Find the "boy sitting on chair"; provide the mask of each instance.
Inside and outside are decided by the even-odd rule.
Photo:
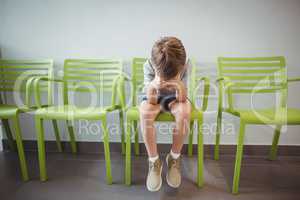
[[[164,37],[155,42],[151,54],[151,59],[144,64],[144,82],[145,86],[144,90],[146,94],[139,108],[141,125],[145,144],[149,158],[149,169],[146,184],[148,191],[158,191],[162,184],[162,179],[161,175],[162,171],[162,162],[159,157],[157,149],[156,137],[154,125],[155,119],[160,112],[170,112],[175,118],[176,127],[173,131],[173,142],[170,152],[166,158],[166,162],[168,169],[166,177],[168,185],[174,188],[178,188],[181,183],[180,153],[184,143],[185,138],[188,132],[191,110],[191,104],[187,98],[187,71],[190,64],[187,59],[185,48],[180,40],[174,37]]]

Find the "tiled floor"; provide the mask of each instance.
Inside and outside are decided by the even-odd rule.
[[[296,200],[300,199],[300,157],[281,157],[276,161],[269,161],[262,157],[244,156],[241,178],[240,195],[234,195],[230,194],[230,190],[233,173],[234,156],[222,156],[221,160],[217,162],[209,158],[205,158],[205,185],[201,190],[195,185],[196,171],[196,157],[192,158],[183,157],[183,180],[182,185],[179,189],[175,190],[169,187],[164,183],[160,191],[155,193],[148,192],[144,185],[147,169],[146,156],[135,157],[133,163],[134,168],[133,173],[133,183],[130,187],[123,185],[124,158],[120,155],[116,153],[112,154],[112,166],[114,185],[106,185],[105,178],[105,166],[103,154],[88,154],[75,156],[70,154],[47,153],[47,164],[49,181],[43,183],[38,180],[38,166],[36,153],[27,153],[30,172],[31,180],[25,183],[21,183],[18,168],[18,161],[15,153],[0,153],[0,200],[11,200],[15,199],[24,200],[103,200],[112,200],[116,199],[120,200],[163,199],[197,199],[206,200],[244,199],[255,200],[259,199],[266,200],[270,199],[275,200],[287,200],[291,199]]]

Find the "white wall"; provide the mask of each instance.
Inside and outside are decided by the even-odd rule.
[[[217,56],[265,56],[282,55],[286,56],[289,76],[300,76],[299,60],[300,46],[300,0],[190,0],[148,1],[132,0],[122,1],[112,0],[108,1],[90,0],[0,0],[0,44],[3,58],[55,58],[55,68],[57,73],[62,67],[62,63],[65,58],[121,57],[127,61],[127,72],[129,59],[134,56],[148,56],[154,40],[160,36],[169,35],[175,35],[182,39],[190,56],[195,57],[208,75],[215,76],[215,64]],[[267,127],[250,126],[247,130],[245,142],[249,144],[271,144],[272,130]],[[289,127],[287,132],[281,138],[281,144],[300,144],[299,127]],[[33,139],[35,135],[33,123],[29,116],[22,116],[22,124],[25,139]],[[297,87],[293,86],[290,91],[290,105],[297,105],[300,96]],[[100,136],[83,133],[78,133],[79,140],[90,141],[100,140]],[[222,137],[222,142],[229,144],[235,143],[235,133]],[[205,115],[205,122],[211,125],[215,122],[215,113]],[[213,143],[214,131],[210,131],[205,137],[205,143]],[[159,142],[170,142],[170,136],[159,134]],[[211,98],[210,105],[210,110],[216,110],[216,98]],[[47,139],[53,139],[52,129],[47,126]],[[238,121],[230,116],[224,116],[229,122],[233,121],[238,129]],[[119,136],[112,136],[112,140],[119,140]],[[67,134],[63,132],[63,138],[68,139]],[[261,102],[268,105],[268,99]]]

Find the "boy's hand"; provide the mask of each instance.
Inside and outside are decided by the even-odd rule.
[[[146,92],[147,100],[150,104],[156,105],[158,101],[158,86],[155,81],[152,81],[149,85]]]
[[[169,80],[171,81],[166,81],[161,84],[160,87],[161,88],[166,88],[170,90],[171,89],[172,91],[172,89],[176,91],[176,97],[178,102],[185,102],[187,98],[187,92],[185,86],[183,82],[179,80]]]

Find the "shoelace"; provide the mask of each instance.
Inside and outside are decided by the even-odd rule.
[[[159,163],[157,160],[156,162],[152,163],[154,162],[150,162],[149,168],[150,172],[153,168],[153,171],[158,172],[159,170]]]
[[[171,163],[170,167],[175,168],[179,170],[180,168],[180,158],[176,159],[171,159]]]

